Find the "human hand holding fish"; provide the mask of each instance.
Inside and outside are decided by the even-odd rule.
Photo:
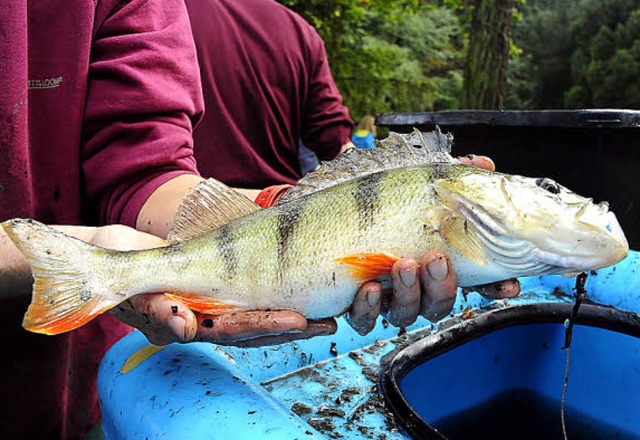
[[[390,322],[397,325],[412,322],[419,313],[435,321],[447,314],[455,298],[455,286],[469,287],[523,276],[572,273],[605,267],[625,258],[629,246],[616,219],[605,203],[595,204],[548,179],[508,175],[467,166],[441,150],[440,133],[416,133],[412,136],[394,134],[370,152],[350,150],[331,163],[325,163],[288,191],[278,205],[266,210],[213,179],[200,184],[184,199],[172,225],[168,246],[143,251],[115,252],[68,238],[32,220],[11,219],[2,226],[32,266],[35,296],[22,324],[29,330],[52,335],[72,330],[128,299],[150,292],[170,292],[167,298],[182,301],[188,309],[207,315],[225,316],[226,322],[261,323],[259,319],[237,320],[246,313],[299,313],[303,320],[331,319],[350,310],[350,320],[362,334],[384,306],[382,287],[392,281],[397,293],[388,301]],[[517,282],[510,281],[498,296],[517,294]],[[215,322],[204,319],[198,324],[220,334]],[[437,150],[433,151],[424,136],[437,140]]]

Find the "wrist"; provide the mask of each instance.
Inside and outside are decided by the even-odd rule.
[[[270,186],[262,190],[255,199],[255,203],[264,208],[267,208],[278,204],[278,202],[286,193],[293,185],[287,184],[283,184],[281,185],[276,185]]]

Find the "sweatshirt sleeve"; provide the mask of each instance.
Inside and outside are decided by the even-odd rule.
[[[342,97],[334,81],[326,55],[324,43],[318,34],[312,29],[309,47],[312,60],[312,68],[310,72],[309,89],[307,99],[307,107],[304,126],[302,133],[303,143],[317,154],[320,159],[325,160],[333,159],[338,154],[341,147],[350,140],[353,123],[349,115],[348,109],[344,106]]]
[[[107,10],[97,10],[91,58],[83,135],[82,164],[88,201],[96,208],[100,223],[122,223],[134,227],[139,212],[148,197],[161,185],[179,175],[187,173],[197,174],[193,152],[192,129],[203,113],[202,93],[196,55],[187,13],[183,0],[131,0],[119,2]]]

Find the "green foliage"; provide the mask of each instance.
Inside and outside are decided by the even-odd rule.
[[[450,9],[433,3],[416,0],[395,1],[391,0],[282,0],[284,4],[301,14],[315,27],[324,40],[333,75],[353,118],[357,121],[363,114],[376,114],[386,112],[406,112],[457,108],[461,87],[461,73],[463,65],[465,39],[459,17]]]
[[[593,19],[601,10],[597,4],[589,4],[585,11],[594,13],[586,14],[579,18],[575,25],[576,36],[586,40],[577,40],[577,49],[571,57],[571,66],[574,83],[564,95],[566,107],[595,107],[640,108],[640,88],[637,81],[640,76],[640,1],[617,1],[609,0],[608,4],[609,8],[604,15],[604,20],[600,21]]]
[[[523,18],[514,28],[514,38],[521,50],[519,56],[511,56],[508,91],[504,107],[515,109],[556,108],[562,108],[564,104],[562,95],[571,84],[571,73],[569,64],[572,48],[568,14],[571,4],[567,2],[558,2],[546,0],[530,0],[524,7]]]
[[[441,8],[420,11],[416,14],[408,15],[401,21],[390,22],[378,21],[371,22],[367,28],[374,44],[363,45],[362,51],[375,60],[372,64],[359,66],[362,74],[355,81],[367,82],[367,87],[374,89],[379,99],[376,112],[408,112],[456,108],[461,87],[461,74],[464,52],[463,38],[459,34],[459,22],[451,11]],[[377,58],[377,54],[385,52],[382,48],[386,48],[386,52],[394,55],[387,58]],[[344,78],[337,78],[342,83]],[[386,71],[386,75],[379,75]]]
[[[315,27],[324,40],[333,74],[354,119],[369,114],[457,109],[460,105],[471,21],[477,0],[279,0],[284,4],[301,14]],[[640,0],[515,0],[513,38],[509,45],[508,87],[503,108],[522,109],[605,107],[635,108],[640,106],[640,6]],[[470,58],[472,63],[496,55],[495,51],[479,51]],[[486,73],[480,72],[470,76],[481,79]]]
[[[535,109],[552,108],[638,108],[640,104],[640,87],[637,82],[640,72],[640,0],[577,0],[570,2],[559,2],[551,0],[528,0],[527,5],[522,9],[524,18],[516,25],[515,40],[522,49],[522,56],[512,58],[510,66],[509,90],[506,107]]]

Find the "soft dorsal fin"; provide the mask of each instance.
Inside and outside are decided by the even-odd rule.
[[[180,204],[168,235],[168,241],[173,244],[188,239],[224,225],[234,219],[253,213],[261,208],[245,196],[214,179],[209,179],[200,183],[187,194]]]
[[[352,148],[346,151],[332,161],[323,162],[317,170],[308,174],[286,193],[279,203],[284,203],[314,192],[319,191],[358,177],[390,169],[437,163],[445,164],[458,162],[450,154],[453,137],[449,134],[442,134],[437,126],[435,131],[424,132],[414,129],[414,133],[404,134],[390,132],[388,137],[380,141],[376,141],[377,147],[373,149],[364,149]]]

